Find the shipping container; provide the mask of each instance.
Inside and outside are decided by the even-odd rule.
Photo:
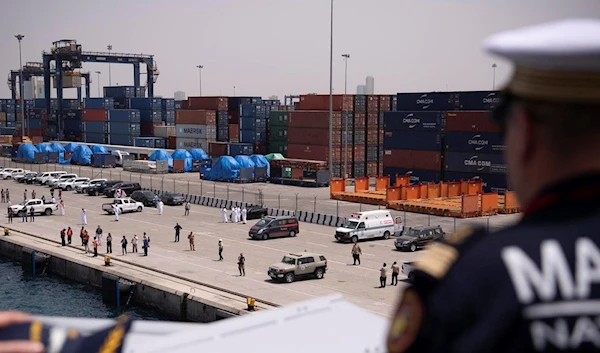
[[[288,124],[288,112],[286,111],[271,111],[269,115],[269,124],[272,126],[287,126]]]
[[[12,122],[16,121],[16,113],[12,112],[11,114],[11,112],[7,112],[6,115],[6,121],[10,121]]]
[[[140,110],[132,110],[129,109],[125,110],[108,110],[108,122],[131,123],[138,123],[141,121],[140,114]]]
[[[365,129],[366,125],[366,117],[365,113],[354,113],[354,121],[353,128],[356,129]]]
[[[377,130],[368,130],[367,132],[366,139],[366,143],[369,145],[378,145],[379,143],[379,131]]]
[[[124,134],[108,134],[108,143],[112,145],[114,145],[133,146],[135,136]]]
[[[316,95],[310,94],[308,95],[300,95],[300,101],[298,104],[297,110],[329,110],[330,106],[330,95]],[[354,99],[352,95],[333,95],[333,111],[354,111]]]
[[[288,144],[288,154],[287,158],[308,160],[327,161],[329,160],[329,147],[327,146],[316,145],[298,144]]]
[[[62,108],[65,109],[80,109],[81,107],[81,102],[77,99],[63,99],[62,102]],[[33,108],[33,104],[26,103],[26,109],[29,108]],[[17,105],[17,109],[20,110],[20,105]]]
[[[151,137],[156,136],[155,128],[158,127],[162,126],[162,122],[141,122],[140,125],[140,131],[139,135],[146,137]]]
[[[449,132],[453,131],[486,132],[493,132],[500,133],[501,131],[500,125],[494,122],[487,111],[455,111],[455,112],[446,112],[446,125],[445,130]]]
[[[433,92],[429,93],[397,93],[397,105],[396,110],[401,111],[420,111],[424,110],[435,111],[444,111],[455,110],[459,108],[459,94],[452,92]]]
[[[104,87],[104,97],[117,98],[131,98],[136,97],[136,87],[132,86],[113,86],[109,87]]]
[[[493,174],[506,174],[506,166],[503,158],[503,154],[482,154],[474,153],[452,152],[447,152],[444,157],[444,170],[449,171]]]
[[[444,136],[444,147],[445,151],[450,152],[489,153],[502,153],[505,149],[503,138],[501,133],[489,133],[483,132],[479,133],[475,132],[447,132]]]
[[[209,142],[213,142],[216,141],[217,135],[217,127],[214,125],[207,125],[206,128],[206,138]]]
[[[210,125],[217,125],[216,111],[212,110],[177,110],[175,116],[175,124],[187,124]]]
[[[108,121],[108,110],[98,109],[87,109],[83,110],[82,120],[85,121],[104,122]]]
[[[403,150],[397,150],[383,149],[383,163],[385,167],[396,167],[414,169],[433,170],[438,171],[442,170],[441,153],[436,151]]]
[[[488,174],[468,172],[460,172],[444,171],[444,181],[477,180],[483,180],[483,190],[486,192],[494,192],[503,191],[509,189],[507,180],[506,175],[502,174]]]
[[[223,156],[228,154],[228,143],[226,142],[209,142],[208,145],[208,149],[207,153],[212,157],[216,157]]]
[[[84,131],[87,135],[87,133],[91,133],[106,134],[108,131],[108,127],[106,122],[96,121],[88,121],[84,123]]]
[[[384,149],[401,150],[413,150],[436,151],[442,151],[442,134],[436,131],[405,131],[397,130],[395,131],[386,131],[384,134],[384,139],[382,145]]]
[[[277,125],[270,125],[270,130],[268,134],[271,141],[287,141],[288,130],[287,126]],[[295,128],[299,130],[303,128]]]
[[[491,110],[495,108],[500,102],[500,91],[472,91],[470,92],[458,92],[459,96],[460,105],[458,109],[468,111]]]
[[[102,144],[106,144],[109,142],[108,139],[108,135],[105,133],[85,133],[85,142],[90,143]]]
[[[379,110],[379,99],[377,95],[368,95],[366,98],[366,109],[367,113],[377,113]]]
[[[366,161],[369,162],[376,162],[379,160],[380,152],[380,147],[375,145],[376,146],[367,146],[366,151]]]
[[[291,129],[293,127],[314,128],[324,128],[329,129],[329,111],[304,111],[300,110],[298,111],[292,111],[288,112],[288,125]],[[332,119],[332,125],[334,129],[342,127],[341,122],[342,120],[340,112],[333,112]]]
[[[176,144],[176,148],[179,149],[185,149],[187,150],[199,148],[206,150],[208,149],[208,141],[205,139],[201,139],[187,138],[177,137]]]
[[[439,112],[427,111],[421,112],[401,111],[399,112],[387,112],[383,113],[383,127],[385,131],[398,130],[423,130],[442,131],[444,126],[445,112]]]
[[[390,176],[390,184],[394,185],[396,181],[396,175],[401,176],[405,175],[410,174],[410,180],[411,184],[426,183],[437,183],[441,181],[441,172],[438,170],[425,170],[405,168],[389,167],[384,167],[383,171],[383,175]]]
[[[228,111],[228,97],[188,97],[184,106],[185,109],[192,109],[213,110],[217,110]]]
[[[6,113],[4,112],[0,112],[0,121],[5,122],[6,120]]]
[[[239,116],[240,118],[249,117],[261,117],[265,118],[269,116],[267,113],[267,106],[263,104],[241,104],[239,110]]]
[[[82,132],[84,131],[83,122],[80,120],[65,120],[63,123],[64,129],[65,131]]]
[[[356,144],[353,148],[353,161],[358,162],[364,162],[366,159],[366,148],[364,145],[360,146],[356,146]]]
[[[364,113],[366,112],[367,104],[367,96],[365,95],[355,95],[354,98],[354,105],[353,109],[355,113]]]
[[[342,168],[341,164],[337,163],[334,163],[332,167],[332,170],[330,171],[331,177],[341,177],[341,172]]]
[[[175,110],[161,110],[161,120],[165,122],[168,122],[175,123],[176,117],[175,119],[176,114]]]
[[[268,153],[279,153],[283,155],[285,157],[287,157],[287,142],[283,141],[270,141],[268,147]]]
[[[64,109],[60,112],[62,119],[67,120],[72,120],[81,121],[82,119],[83,112],[82,110],[74,109]]]
[[[183,109],[185,102],[186,101],[175,101],[175,110],[178,110]]]
[[[116,165],[116,157],[113,155],[109,153],[97,153],[92,155],[91,162],[91,166],[94,167],[110,167],[108,166],[115,167]]]
[[[207,132],[206,125],[194,124],[195,125],[187,124],[176,124],[176,136],[180,138],[204,139],[208,138],[207,137]]]
[[[164,142],[164,138],[149,137],[136,137],[134,140],[134,146],[136,147],[157,148],[164,148]],[[161,142],[156,143],[158,142],[157,141],[163,141]]]
[[[264,144],[267,140],[267,136],[265,132],[258,132],[250,130],[240,130],[239,135],[239,142],[242,143],[246,143],[257,144],[262,143]]]
[[[254,104],[263,103],[263,101],[261,97],[243,97],[237,96],[235,97],[229,97],[227,98],[228,102],[228,106],[227,110],[232,111],[239,111],[240,105],[241,104]]]
[[[379,112],[395,111],[396,106],[394,104],[394,109],[392,109],[392,96],[386,95],[380,95],[379,98]],[[395,103],[396,105],[397,103],[397,97],[393,95]]]
[[[297,144],[316,145],[329,146],[329,129],[315,128],[289,128],[287,131],[287,140],[289,144]],[[342,135],[339,130],[334,130],[332,134],[333,139],[332,140],[333,145],[339,145],[342,141]],[[352,133],[350,130],[350,135]]]
[[[228,112],[226,111],[216,111],[216,125],[219,126],[225,126],[229,124],[239,124],[239,116],[237,112],[232,112],[232,117],[230,117]]]
[[[141,124],[129,123],[113,122],[109,122],[108,125],[108,133],[113,134],[123,134],[128,135],[136,133],[138,137],[141,131]],[[133,144],[133,139],[132,142]]]
[[[229,143],[228,146],[228,155],[232,156],[243,155],[251,155],[254,153],[253,146],[252,144],[242,143]]]
[[[367,162],[366,165],[366,176],[373,177],[379,176],[378,171],[378,163],[376,162]]]
[[[163,110],[172,111],[176,109],[175,106],[175,100],[171,98],[161,98],[161,109]]]
[[[166,140],[166,148],[169,149],[176,149],[176,136],[168,136]]]
[[[266,132],[268,123],[267,119],[263,118],[247,117],[241,117],[239,121],[239,129],[242,130],[248,130],[261,131]]]
[[[83,103],[83,108],[85,109],[102,110],[107,110],[114,109],[114,104],[115,106],[114,99],[112,98],[84,98]]]
[[[369,130],[378,130],[379,128],[380,114],[376,112],[368,112],[366,118],[366,129]]]
[[[354,130],[353,143],[356,145],[365,145],[366,137],[366,131],[364,130],[360,130],[356,129]]]
[[[229,127],[228,132],[229,130],[228,140],[231,142],[239,142],[239,125],[237,124],[229,124]]]
[[[226,126],[217,126],[217,141],[223,142],[227,142],[230,140],[229,131],[229,125],[224,125]]]
[[[354,112],[342,112],[341,115],[341,128],[344,130],[353,130],[355,126]]]
[[[140,117],[142,122],[153,122],[158,123],[162,122],[162,111],[160,110],[140,110]]]
[[[356,160],[353,164],[353,175],[351,175],[355,178],[365,177],[366,175],[366,166],[365,162],[356,162]]]

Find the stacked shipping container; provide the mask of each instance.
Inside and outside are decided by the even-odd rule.
[[[239,111],[239,142],[252,144],[254,152],[260,154],[266,154],[267,135],[268,113],[267,105],[263,103],[257,103],[255,104],[241,104]]]
[[[208,150],[208,143],[216,141],[217,133],[217,128],[216,124],[217,118],[217,111],[213,110],[192,109],[176,110],[176,145],[173,147],[169,146],[169,148],[182,149],[187,149],[200,148],[206,151]]]
[[[287,137],[288,131],[288,111],[271,111],[269,115],[268,126],[268,153],[279,153],[286,157],[287,155],[287,147],[288,141]]]
[[[175,101],[176,100],[172,99],[163,98],[161,101],[161,118],[163,125],[170,126],[174,126],[175,124]]]

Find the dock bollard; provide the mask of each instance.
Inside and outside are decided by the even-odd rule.
[[[247,296],[247,301],[248,311],[255,311],[256,301],[254,298],[248,297]]]

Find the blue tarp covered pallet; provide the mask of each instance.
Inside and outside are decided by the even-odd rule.
[[[240,166],[234,158],[230,156],[223,156],[218,158],[216,162],[213,165],[211,169],[204,174],[204,179],[212,181],[233,181],[239,179],[239,174]]]
[[[252,170],[251,176],[249,177],[250,181],[254,181],[255,175],[254,171],[255,165],[251,158],[249,156],[243,155],[239,155],[234,157],[240,166],[240,168],[247,168],[251,170]],[[249,178],[248,177],[247,173],[243,173],[245,174],[245,178]]]
[[[91,150],[93,153],[94,154],[103,154],[108,153],[108,150],[106,148],[106,147],[99,145],[93,145],[92,147],[91,145]]]
[[[29,143],[24,143],[19,146],[19,147],[17,151],[17,159],[22,161],[29,162],[33,162],[35,158],[35,153],[39,152],[35,146]]]
[[[192,149],[188,152],[191,154],[193,160],[196,161],[201,160],[205,160],[209,159],[209,155],[202,149],[198,148],[194,149]]]
[[[82,165],[90,165],[91,163],[91,157],[93,153],[89,147],[84,145],[78,145],[73,152],[72,158],[72,162],[75,164]]]
[[[184,160],[184,172],[190,172],[192,169],[193,159],[191,153],[184,149],[178,149],[173,152],[171,156],[173,160]]]
[[[68,143],[64,146],[64,150],[68,152],[74,152],[77,147],[79,144],[71,142],[69,143]]]
[[[158,161],[167,160],[169,169],[173,168],[173,159],[169,153],[165,150],[159,149],[160,150],[156,150],[150,155],[149,160],[152,161]]]
[[[254,163],[257,168],[266,167],[266,177],[269,178],[270,176],[270,164],[268,160],[266,159],[264,155],[261,155],[255,154],[250,156],[250,157]]]

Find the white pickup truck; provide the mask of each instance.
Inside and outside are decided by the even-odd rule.
[[[19,215],[17,216],[22,217],[25,210],[29,215],[32,207],[34,210],[34,214],[48,215],[52,215],[53,213],[58,211],[58,204],[54,203],[45,203],[40,199],[30,199],[32,200],[27,200],[15,205],[13,205],[10,207],[14,214]]]
[[[143,203],[134,200],[130,198],[119,198],[114,200],[112,203],[102,203],[102,210],[110,214],[114,214],[114,210],[113,205],[119,208],[120,213],[131,212],[142,212],[144,208]]]
[[[402,264],[401,271],[402,273],[408,277],[409,281],[411,281],[412,283],[413,277],[412,273],[414,269],[413,264],[414,266],[414,262],[405,262]]]

